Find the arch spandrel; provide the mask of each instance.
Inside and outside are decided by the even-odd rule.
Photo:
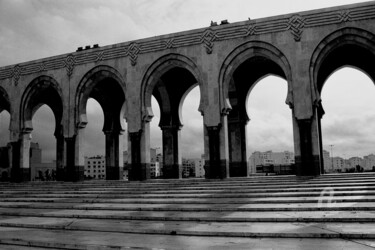
[[[105,117],[105,121],[103,127],[103,131],[108,131],[113,129],[121,131],[124,129],[122,119],[126,117],[127,108],[125,99],[126,85],[122,75],[115,69],[109,66],[103,65],[95,67],[86,73],[79,83],[75,95],[75,128],[84,128],[87,123],[86,105],[89,98],[91,97],[98,101],[102,108]],[[109,87],[105,86],[104,82],[111,83]],[[118,115],[118,119],[113,117]]]
[[[281,68],[283,75],[286,79],[288,84],[288,90],[286,100],[285,102],[292,108],[293,106],[293,100],[292,77],[291,67],[286,56],[282,52],[272,45],[268,43],[259,41],[251,41],[242,44],[238,46],[233,50],[229,54],[225,59],[221,67],[219,75],[220,99],[220,109],[223,114],[228,114],[232,108],[229,95],[231,83],[233,78],[234,72],[244,63],[248,60],[255,58],[263,58],[268,60],[274,63]]]
[[[320,94],[325,82],[332,73],[345,66],[350,66],[360,70],[369,76],[374,82],[375,78],[375,70],[371,69],[375,61],[375,35],[368,31],[362,29],[350,27],[351,28],[344,28],[334,31],[323,39],[321,41],[315,49],[311,58],[309,70],[311,85],[314,89],[313,94],[314,105],[320,106],[321,101]],[[339,55],[346,51],[344,60],[338,58]],[[351,48],[349,51],[344,48]]]
[[[54,115],[55,119],[55,135],[63,134],[62,128],[62,124],[64,108],[64,103],[63,92],[58,82],[53,78],[49,76],[39,76],[30,82],[27,86],[25,90],[22,95],[20,109],[20,131],[29,132],[33,131],[32,121],[32,117],[39,107],[45,104],[50,107]]]
[[[204,104],[203,98],[204,88],[204,82],[200,71],[196,64],[189,58],[183,55],[177,54],[168,54],[161,57],[154,62],[147,70],[143,78],[141,88],[141,94],[142,116],[143,120],[150,120],[153,115],[151,105],[151,98],[153,94],[155,88],[164,74],[171,70],[178,68],[186,70],[195,78],[196,82],[194,86],[198,85],[200,90],[201,95],[200,104],[198,110],[203,114],[205,109]],[[164,89],[160,85],[156,91],[161,95],[166,94]],[[165,110],[170,110],[167,106]],[[190,88],[184,92],[188,92]],[[165,102],[163,105],[166,106]]]

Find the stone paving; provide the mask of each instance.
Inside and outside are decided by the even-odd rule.
[[[12,184],[8,183],[0,185],[0,249],[178,249],[375,249],[375,174],[343,174],[341,175],[327,175],[314,178],[300,178],[293,176],[279,176],[236,178],[224,180],[168,180],[140,182],[103,181],[76,183],[64,183],[56,182]]]

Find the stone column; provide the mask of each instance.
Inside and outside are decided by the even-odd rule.
[[[180,142],[181,144],[180,136],[181,132],[180,130],[180,126],[161,126],[162,132],[163,156],[163,178],[182,178],[182,159],[180,149]]]
[[[122,179],[123,171],[122,148],[122,146],[121,133],[117,131],[107,131],[103,133],[105,133],[106,141],[105,139],[106,165],[106,179],[109,180],[118,180]]]
[[[81,129],[77,129],[77,134],[70,138],[65,138],[66,146],[66,176],[65,180],[68,181],[83,181],[84,179],[84,166],[83,143],[83,128],[79,128]]]
[[[319,123],[316,110],[315,109],[314,116],[310,119],[298,119],[294,118],[293,124],[295,148],[295,156],[296,174],[299,176],[313,176],[320,175],[321,171],[320,147],[319,132]]]
[[[247,120],[242,120],[238,119],[232,120],[232,119],[228,121],[229,152],[229,172],[230,177],[244,177],[248,176],[247,152],[246,133],[246,128]]]
[[[65,152],[65,140],[63,136],[61,135],[57,135],[56,138],[56,180],[59,181],[64,181],[65,179],[65,174],[66,174],[64,158]]]
[[[129,170],[129,180],[132,181],[142,180],[146,180],[150,178],[150,165],[149,128],[149,123],[146,123],[143,127],[144,129],[137,132],[130,132],[128,138],[129,142],[128,143],[128,148],[129,156],[128,160]]]
[[[11,142],[11,160],[12,164],[11,175],[11,180],[14,182],[25,182],[31,180],[30,161],[30,151],[31,133],[22,133],[18,142]]]
[[[227,159],[221,157],[225,157],[224,151],[225,153],[225,142],[226,132],[221,125],[215,126],[205,126],[205,140],[206,148],[208,145],[208,160],[205,161],[205,177],[208,179],[220,178],[221,179],[228,177],[228,164]]]

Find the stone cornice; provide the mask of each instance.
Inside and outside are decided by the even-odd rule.
[[[299,42],[305,28],[309,28],[319,26],[329,25],[375,18],[375,2],[367,2],[360,4],[355,4],[324,9],[258,19],[222,25],[176,33],[111,45],[99,48],[81,51],[43,59],[37,60],[0,68],[0,80],[12,78],[16,86],[20,77],[25,75],[37,73],[50,70],[65,68],[69,77],[73,74],[75,66],[87,63],[94,63],[119,58],[129,58],[131,65],[136,66],[138,55],[159,51],[195,45],[203,45],[207,54],[211,54],[214,50],[215,42],[231,39],[242,38],[269,33],[282,32],[290,32],[296,42]]]

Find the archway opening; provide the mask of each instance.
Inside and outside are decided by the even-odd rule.
[[[182,178],[182,158],[181,135],[181,130],[183,126],[181,118],[182,103],[187,94],[193,87],[197,85],[197,81],[192,73],[186,68],[176,66],[168,69],[166,72],[162,73],[158,79],[149,86],[153,86],[151,92],[153,97],[146,97],[151,99],[153,107],[159,106],[159,113],[155,110],[153,110],[154,115],[161,117],[158,119],[153,119],[154,123],[159,120],[159,127],[162,131],[162,145],[161,149],[162,159],[160,174],[163,178]],[[154,165],[152,154],[151,157],[151,167],[150,172],[152,178],[154,171]],[[160,141],[160,137],[155,137],[155,142]],[[155,147],[157,150],[158,146]]]
[[[321,94],[322,103],[325,113],[321,122],[322,126],[323,146],[323,159],[325,172],[346,172],[373,171],[375,164],[375,138],[372,131],[375,120],[374,116],[375,112],[375,92],[374,83],[370,77],[362,71],[352,67],[345,66],[333,72],[324,83]]]
[[[84,130],[84,146],[85,168],[85,179],[105,179],[105,136],[103,132],[104,117],[103,110],[100,104],[93,98],[89,98],[87,102],[86,108],[87,120],[87,124]]]
[[[44,104],[37,109],[32,118],[33,129],[31,133],[31,140],[29,158],[30,156],[30,165],[31,181],[47,181],[56,179],[56,139],[55,135],[56,121],[55,116],[51,108],[48,105]]]
[[[248,162],[250,175],[260,173],[290,174],[293,173],[294,159],[293,126],[291,119],[291,110],[285,103],[285,99],[288,89],[287,82],[282,78],[270,75],[258,81],[248,94],[247,102],[246,106],[249,119],[246,129],[249,160]]]
[[[9,155],[8,153],[9,149],[8,145],[9,141],[9,133],[10,115],[8,111],[4,110],[0,112],[0,181],[9,181],[10,176],[11,172],[9,161]]]
[[[160,109],[159,104],[155,97],[152,95],[151,106],[152,104],[153,117],[150,123],[150,177],[153,178],[163,177],[163,171],[162,173],[163,168],[162,143],[162,132],[159,126],[160,122]]]
[[[127,178],[127,171],[124,171],[124,159],[127,160],[127,152],[124,152],[124,135],[126,124],[124,113],[125,111],[125,87],[120,75],[111,68],[103,67],[98,67],[93,69],[83,80],[79,87],[76,98],[77,110],[76,116],[79,120],[78,129],[78,143],[80,148],[81,144],[79,140],[83,139],[84,149],[76,152],[77,163],[84,166],[84,173],[78,168],[79,174],[89,179],[96,179],[117,180]]]
[[[267,55],[263,56],[259,55],[254,55],[244,60],[240,57],[237,61],[238,66],[233,72],[229,80],[228,91],[228,96],[232,109],[228,116],[228,130],[229,152],[229,173],[231,177],[244,176],[258,172],[264,173],[293,173],[292,166],[288,166],[288,171],[280,171],[281,167],[274,168],[275,163],[267,162],[267,165],[261,161],[256,163],[259,165],[260,170],[256,172],[256,167],[250,168],[250,164],[248,163],[250,150],[248,148],[248,143],[253,141],[252,137],[248,135],[246,127],[249,121],[249,115],[253,115],[247,112],[247,104],[248,96],[251,91],[263,78],[272,79],[266,76],[272,75],[286,80],[286,74],[280,64]],[[284,99],[282,105],[286,107],[285,100],[287,96],[287,90],[280,98]],[[277,142],[273,137],[268,140]],[[268,89],[268,92],[272,93],[272,89]],[[264,121],[269,128],[268,121]],[[266,108],[269,104],[263,104]],[[288,155],[289,159],[293,155]],[[265,117],[269,120],[270,117]]]
[[[181,100],[182,109],[181,112],[181,122],[183,125],[181,132],[181,140],[182,162],[182,177],[196,177],[201,178],[205,176],[204,165],[204,160],[202,156],[204,152],[203,118],[201,114],[198,110],[200,101],[200,91],[198,86],[196,86],[192,89],[187,91],[185,98]]]

